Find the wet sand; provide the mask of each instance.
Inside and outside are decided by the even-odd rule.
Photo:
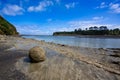
[[[7,49],[11,48],[13,44],[11,42],[9,45],[9,42],[8,44],[6,40],[2,41],[4,40],[0,40],[0,80],[29,80],[29,78],[27,77],[21,72],[16,69],[15,64],[18,60],[19,59],[27,55],[23,53],[25,53],[26,52],[17,50],[11,51],[7,51]]]
[[[1,64],[0,71],[0,80],[18,80],[19,77],[19,80],[63,80],[120,80],[120,59],[119,55],[117,56],[115,56],[113,55],[120,54],[120,49],[102,49],[90,48],[76,47],[64,45],[57,44],[51,43],[47,43],[43,41],[39,41],[31,39],[26,39],[18,37],[4,37],[4,39],[0,39],[0,66]],[[44,48],[46,52],[47,59],[43,62],[39,63],[30,63],[29,61],[28,54],[28,50],[35,46],[39,46]],[[4,43],[4,47],[3,45]]]

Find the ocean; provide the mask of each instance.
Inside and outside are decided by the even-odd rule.
[[[120,38],[93,38],[83,37],[69,36],[59,36],[45,35],[38,35],[40,36],[36,35],[38,36],[21,36],[25,38],[30,38],[38,40],[44,40],[46,42],[53,42],[54,43],[67,45],[72,46],[86,47],[95,48],[120,48]]]

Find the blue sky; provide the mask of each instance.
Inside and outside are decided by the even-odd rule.
[[[71,31],[75,29],[81,28],[83,29],[88,28],[92,26],[99,26],[104,25],[111,29],[116,28],[120,28],[120,0],[0,0],[0,15],[1,15],[10,22],[14,25],[15,25],[17,29],[20,34],[41,34],[39,35],[48,34],[52,34],[53,32],[60,31]]]

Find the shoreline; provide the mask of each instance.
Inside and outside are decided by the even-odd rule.
[[[65,34],[67,35],[50,35],[51,36],[72,36],[82,38],[113,38],[118,39],[116,38],[120,39],[120,35],[71,35]],[[22,36],[43,36],[41,35],[19,35]],[[48,36],[49,36],[49,35],[48,35]]]
[[[68,34],[64,35],[60,34],[62,35],[52,35],[55,36],[72,36],[80,38],[114,38],[112,39],[116,38],[114,39],[120,39],[120,35],[70,35]]]
[[[79,35],[77,37],[83,37],[87,38],[85,37],[90,38],[114,38],[112,39],[116,38],[114,39],[120,39],[120,35],[116,36],[117,35],[84,35],[86,36],[81,35],[79,36]]]
[[[82,74],[86,74],[90,76],[87,76],[87,78],[91,80],[98,79],[92,75],[96,75],[100,77],[101,79],[103,78],[99,76],[102,75],[104,76],[103,80],[106,80],[110,75],[115,77],[116,75],[116,79],[120,80],[120,62],[120,58],[118,53],[120,53],[120,49],[110,49],[94,48],[90,48],[76,47],[59,44],[57,44],[50,42],[38,41],[38,40],[22,38],[23,37],[19,37],[3,36],[4,39],[0,38],[0,52],[1,50],[4,54],[6,50],[10,53],[13,53],[12,55],[17,54],[17,56],[24,54],[22,57],[18,57],[14,63],[14,67],[16,67],[15,69],[19,71],[25,75],[26,77],[34,79],[33,78],[31,75],[39,75],[41,74],[42,75],[45,80],[47,80],[45,75],[48,75],[47,79],[48,78],[56,79],[54,78],[55,73],[50,74],[51,70],[57,71],[57,73],[61,74],[61,76],[56,74],[57,79],[58,78],[65,78],[65,75],[68,75],[68,77],[66,76],[67,79],[71,78],[70,80],[76,78],[76,80],[78,79],[82,79],[79,77],[75,77],[76,75],[80,75],[84,76],[83,79],[85,79],[85,75]],[[28,56],[28,50],[34,46],[38,46],[43,47],[46,51],[47,59],[46,61],[42,63],[38,63],[37,65],[29,63],[30,62],[24,62],[23,58]],[[93,73],[90,75],[86,72],[78,72],[80,71],[79,70],[83,71],[85,70],[83,69],[87,69],[91,68],[90,71],[94,72],[94,70],[97,70],[98,72]],[[44,68],[45,67],[48,69],[44,70],[37,72],[36,71],[34,68],[41,65],[42,66],[40,70]],[[65,70],[66,72],[63,73],[63,76],[61,72],[63,70],[65,69],[61,67],[66,67],[66,68],[70,67],[70,70],[67,69]],[[33,72],[29,73],[28,72],[26,69],[27,68],[28,70],[29,66],[32,66],[32,68],[30,68],[30,70],[32,69]],[[1,45],[3,44],[9,46],[6,48]],[[67,71],[71,71],[71,70],[77,72],[75,73],[68,72]],[[108,80],[114,80],[112,77]],[[48,68],[48,64],[51,64],[51,66],[49,67]],[[4,58],[2,63],[2,61],[1,60],[2,65],[4,62]],[[60,72],[59,69],[60,66],[61,68],[61,70]],[[44,71],[48,71],[48,73],[45,73]],[[18,50],[21,53],[17,53]],[[11,58],[9,62],[10,64],[11,62]],[[94,78],[90,78],[91,75]],[[104,75],[104,73],[107,74],[109,75]],[[81,64],[84,66],[83,68],[81,65]],[[35,71],[37,73],[36,74],[34,74]],[[40,80],[36,78],[35,80]],[[75,66],[74,67],[73,64],[74,63]],[[13,51],[14,51],[15,51],[14,54]],[[12,58],[13,60],[15,59],[13,58]],[[100,70],[100,74],[99,71],[99,69]],[[58,64],[60,63],[61,65]],[[77,67],[75,68],[76,65]],[[25,70],[23,71],[24,68]],[[69,73],[70,75],[67,74]],[[69,76],[72,75],[74,76]],[[66,63],[67,61],[67,65]],[[17,63],[17,67],[16,65]],[[5,66],[7,66],[6,64]],[[42,74],[40,73],[44,73]],[[61,79],[63,80],[65,79]],[[39,68],[38,69],[39,71]],[[50,68],[50,71],[49,70]],[[79,73],[81,74],[78,74]]]

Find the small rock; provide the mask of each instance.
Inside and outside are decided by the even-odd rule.
[[[109,55],[115,57],[120,57],[120,53],[115,53],[113,54]]]
[[[44,49],[43,49],[38,46],[34,47],[29,50],[29,57],[32,62],[40,62],[45,60],[45,53]]]

